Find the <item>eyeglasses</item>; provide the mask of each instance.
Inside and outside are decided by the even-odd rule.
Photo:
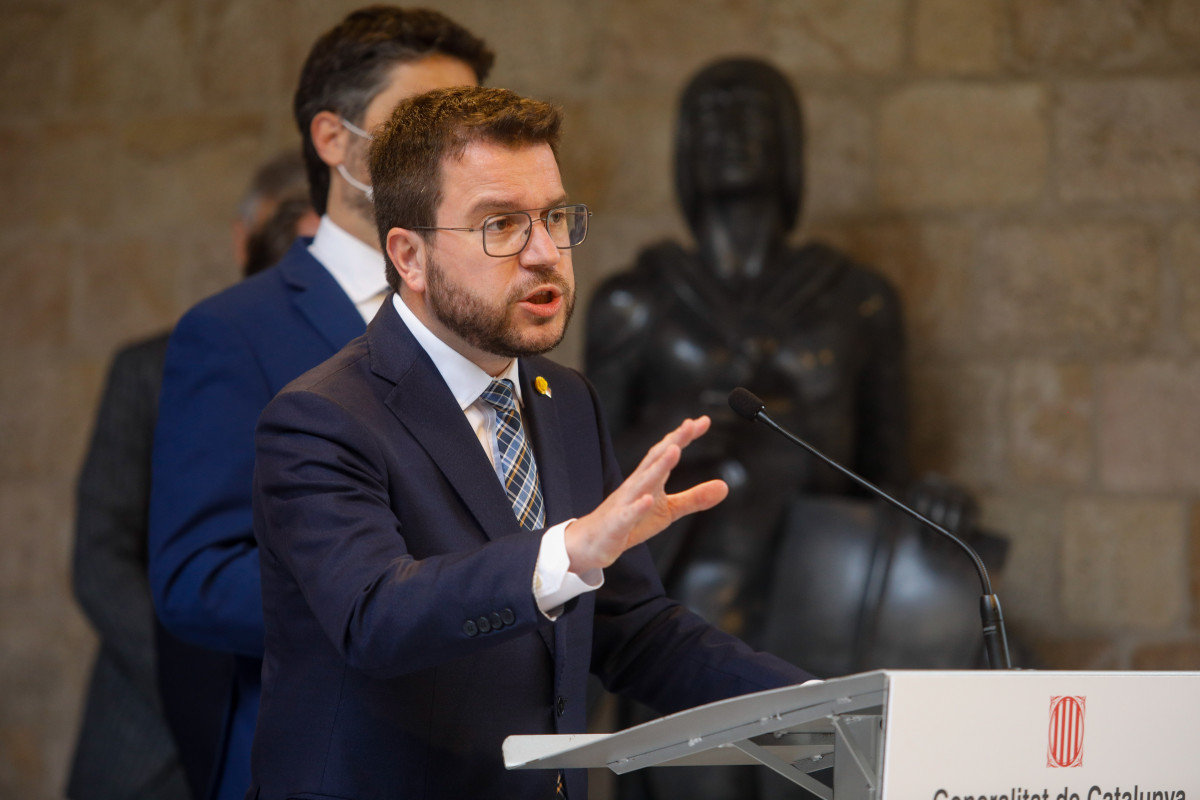
[[[482,243],[485,254],[499,258],[516,256],[525,249],[530,240],[534,217],[526,210],[486,216],[480,227],[449,227],[415,226],[410,230],[435,230],[469,232],[482,232]],[[588,227],[588,219],[592,214],[584,204],[573,204],[550,208],[537,220],[545,225],[547,232],[555,246],[560,249],[574,248],[585,240]]]

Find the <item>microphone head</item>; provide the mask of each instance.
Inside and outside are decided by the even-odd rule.
[[[729,395],[728,402],[733,411],[740,416],[752,421],[765,409],[765,403],[750,391],[742,387],[736,387]]]

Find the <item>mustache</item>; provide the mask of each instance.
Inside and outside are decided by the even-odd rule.
[[[555,286],[564,296],[569,298],[573,293],[570,285],[562,274],[553,270],[540,270],[531,275],[529,280],[525,281],[510,292],[507,300],[511,303],[520,301],[533,292],[537,287],[549,284]]]

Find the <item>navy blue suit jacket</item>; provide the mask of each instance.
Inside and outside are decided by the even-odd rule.
[[[590,669],[611,690],[625,692],[665,713],[733,695],[799,682],[812,676],[781,660],[752,650],[667,598],[645,548],[635,548],[606,570],[604,587],[574,599],[553,623],[538,610],[531,586],[542,531],[522,531],[491,464],[435,366],[387,301],[364,335],[281,392],[263,413],[257,433],[255,529],[261,555],[266,631],[263,695],[253,759],[253,798],[552,798],[556,776],[548,771],[504,771],[500,744],[507,735],[584,731],[586,681]],[[592,511],[621,480],[595,396],[583,377],[542,357],[520,361],[524,424],[535,450],[549,526]],[[586,797],[586,774],[569,770],[568,789],[572,800]],[[532,384],[540,375],[552,392],[540,394]]]
[[[157,612],[166,628],[186,641],[239,656],[218,772],[221,798],[240,797],[249,785],[249,755],[260,690],[260,671],[264,637],[259,559],[252,528],[251,494],[254,454],[254,426],[263,408],[285,384],[329,357],[365,329],[362,317],[328,271],[306,251],[311,239],[299,239],[279,264],[195,305],[178,323],[168,345],[154,444],[150,523],[150,579]]]

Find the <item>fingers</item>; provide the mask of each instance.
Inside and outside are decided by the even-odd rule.
[[[686,419],[673,431],[666,436],[664,440],[683,448],[708,431],[711,426],[711,421],[708,416],[704,415],[697,418]]]
[[[712,508],[728,495],[728,487],[722,480],[711,480],[675,494],[666,494],[665,485],[673,469],[679,464],[684,448],[708,431],[711,423],[707,416],[686,420],[651,448],[636,469],[595,511],[575,521],[566,529],[566,543],[572,571],[582,572],[595,566],[606,567],[630,546],[646,541],[683,516]]]
[[[619,489],[627,498],[632,498],[644,493],[659,491],[663,488],[671,472],[679,462],[682,452],[678,446],[659,442],[663,445],[660,450],[657,444],[647,455],[634,473],[627,478]]]
[[[628,502],[644,493],[661,494],[672,470],[678,465],[682,455],[682,449],[708,431],[711,421],[706,415],[695,419],[686,419],[674,430],[652,447],[633,474],[628,477],[619,490]],[[716,489],[710,486],[695,492],[699,487],[668,497],[668,505],[673,508],[675,503],[679,503],[681,508],[690,508],[694,497],[707,500]],[[723,488],[720,495],[706,505],[698,506],[694,510],[703,510],[721,501],[729,490],[723,483],[718,481]],[[672,515],[674,519],[693,511],[687,510]]]
[[[662,503],[656,502],[652,495],[646,494],[637,499],[640,513],[629,517],[629,530],[631,534],[627,540],[626,547],[642,543],[666,529],[670,524],[687,515],[710,509],[724,500],[730,491],[723,480],[710,480],[686,490],[662,497]]]
[[[712,508],[721,502],[728,496],[729,487],[723,480],[715,479],[697,485],[687,490],[669,496],[673,521],[683,516]]]
[[[649,493],[634,497],[626,502],[612,503],[615,493],[593,512],[570,523],[565,530],[564,539],[571,571],[580,574],[594,568],[603,568],[608,566],[631,545],[630,535],[653,509],[654,499]]]
[[[711,419],[705,415],[694,419],[685,419],[678,427],[667,434],[649,450],[640,463],[635,473],[662,456],[663,452],[673,446],[681,449],[687,446],[708,431],[711,425]]]

